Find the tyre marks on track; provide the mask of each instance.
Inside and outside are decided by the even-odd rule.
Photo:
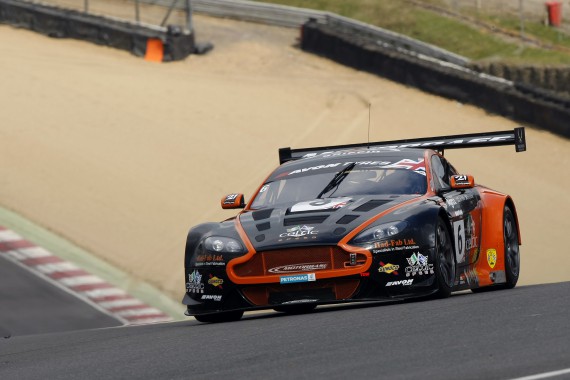
[[[23,238],[15,232],[0,226],[0,255],[15,264],[26,269],[63,290],[79,298],[104,313],[117,319],[126,325],[135,325],[171,321],[170,317],[163,312],[142,302],[97,276],[86,271],[72,263],[62,259],[43,248]]]

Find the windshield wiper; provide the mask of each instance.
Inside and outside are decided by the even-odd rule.
[[[353,162],[337,173],[335,175],[332,179],[322,191],[317,195],[316,199],[319,199],[325,194],[336,187],[338,187],[342,181],[346,178],[350,171],[355,167],[356,163],[357,162]]]

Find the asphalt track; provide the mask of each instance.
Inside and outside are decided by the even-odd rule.
[[[123,325],[120,321],[98,310],[87,303],[46,281],[38,276],[0,256],[0,337],[58,332],[116,326]],[[2,348],[0,343],[0,353]]]
[[[528,286],[509,290],[476,294],[462,292],[447,299],[376,305],[323,308],[306,315],[287,315],[271,313],[248,315],[238,322],[219,324],[202,324],[192,319],[182,322],[14,337],[0,341],[0,378],[5,379],[99,379],[103,378],[172,379],[186,378],[199,379],[225,378],[238,379],[337,379],[360,378],[421,379],[511,379],[570,368],[570,329],[567,324],[570,313],[570,282]]]

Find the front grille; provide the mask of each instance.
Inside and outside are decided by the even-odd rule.
[[[284,275],[296,273],[315,272],[345,269],[349,267],[354,268],[364,264],[366,257],[364,254],[357,254],[356,260],[358,265],[350,265],[350,258],[349,253],[336,246],[316,246],[312,247],[306,247],[285,249],[261,252],[256,253],[250,260],[244,263],[235,265],[234,269],[234,273],[239,277],[278,275]]]

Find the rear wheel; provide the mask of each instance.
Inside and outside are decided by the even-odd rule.
[[[519,277],[520,267],[520,259],[519,242],[517,226],[512,210],[507,205],[504,210],[503,225],[504,249],[506,283],[504,287],[510,289],[515,287]]]
[[[227,312],[224,312],[212,314],[194,315],[194,318],[200,322],[209,323],[216,323],[236,321],[240,319],[244,313],[243,311],[231,311]]]
[[[435,263],[434,268],[438,285],[438,290],[435,297],[445,298],[450,296],[454,284],[456,271],[455,257],[448,227],[442,218],[438,218],[435,234]]]
[[[519,278],[520,266],[520,254],[518,240],[518,232],[515,218],[513,213],[509,206],[505,206],[503,214],[503,230],[504,250],[505,274],[506,282],[503,284],[472,289],[472,292],[479,293],[488,291],[514,288]]]

